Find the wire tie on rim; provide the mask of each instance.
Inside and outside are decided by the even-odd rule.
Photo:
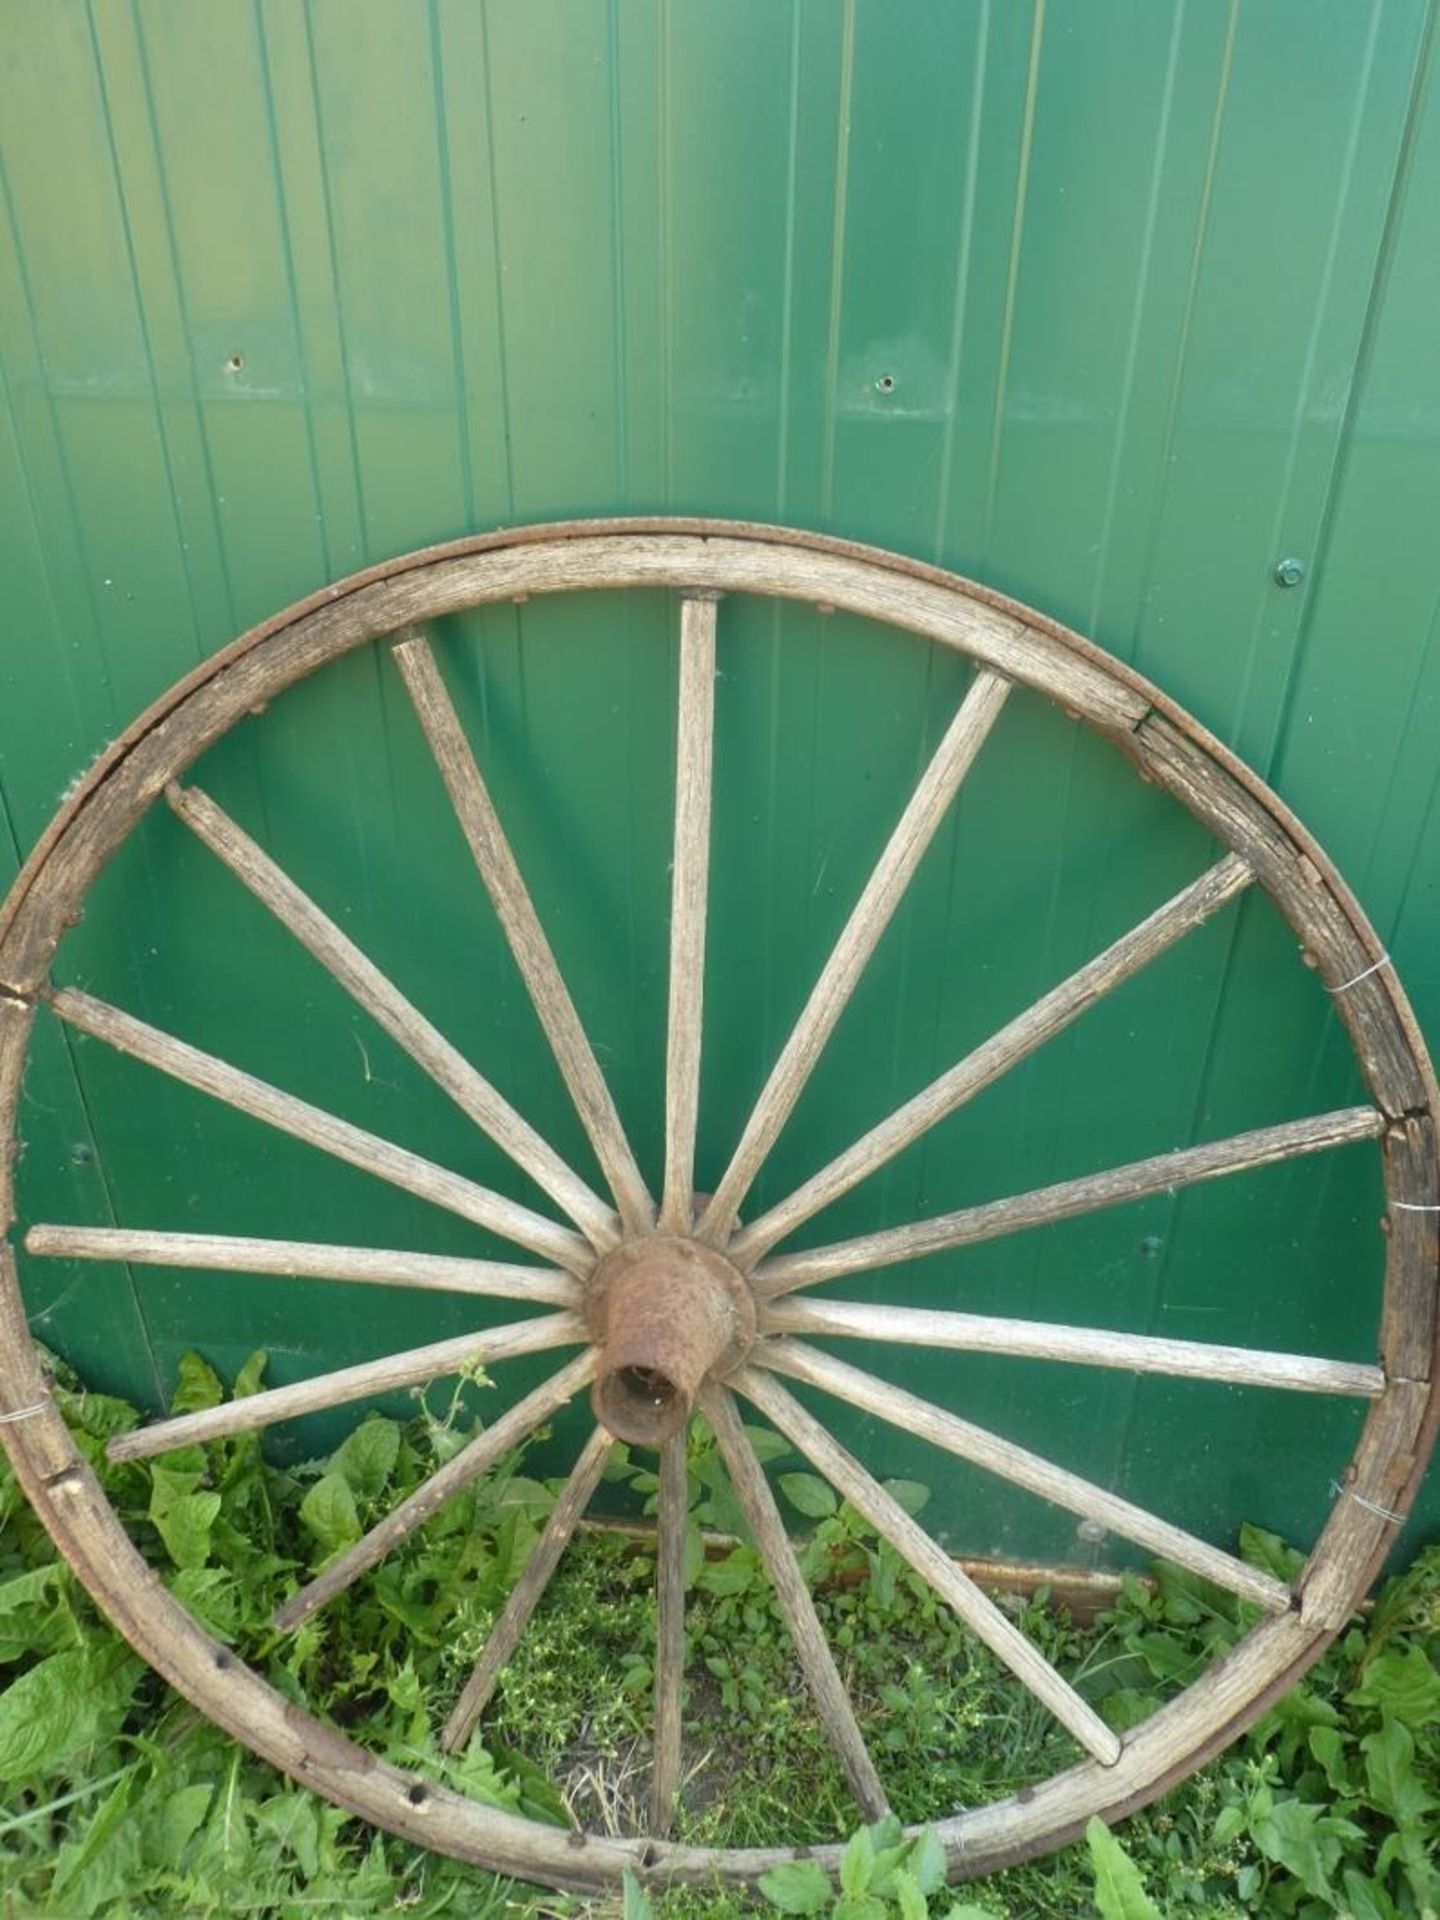
[[[1440,1213],[1440,1203],[1416,1203],[1401,1201],[1395,1201],[1390,1203],[1394,1209],[1424,1213]]]
[[[1337,986],[1326,989],[1333,995],[1338,995],[1351,989],[1390,963],[1388,952],[1382,954],[1379,959],[1349,980]]]
[[[1348,1497],[1364,1510],[1381,1518],[1390,1524],[1401,1525],[1405,1519],[1405,1515],[1385,1507],[1361,1495],[1350,1488],[1343,1486],[1337,1481],[1332,1480],[1330,1484],[1332,1493],[1339,1497]]]
[[[38,1415],[48,1410],[52,1402],[45,1400],[8,1412],[0,1413],[0,1425],[14,1424]]]

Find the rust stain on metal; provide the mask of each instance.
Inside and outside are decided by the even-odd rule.
[[[656,1445],[682,1428],[703,1382],[724,1377],[746,1356],[755,1336],[755,1311],[749,1288],[733,1265],[714,1250],[682,1237],[656,1236],[624,1244],[599,1263],[590,1282],[584,1311],[602,1352],[591,1396],[597,1416],[617,1438],[636,1444]]]

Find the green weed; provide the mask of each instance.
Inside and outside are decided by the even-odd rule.
[[[1440,1551],[1424,1554],[1245,1740],[1114,1836],[1094,1822],[1084,1846],[992,1878],[971,1895],[942,1889],[939,1846],[887,1822],[851,1833],[838,1886],[803,1862],[777,1871],[751,1900],[717,1886],[583,1902],[518,1888],[379,1834],[290,1785],[172,1696],[100,1619],[0,1466],[0,1912],[62,1920],[132,1920],[229,1912],[267,1916],[605,1914],[620,1920],[737,1920],[743,1913],[816,1913],[838,1920],[1028,1920],[1099,1913],[1101,1920],[1258,1915],[1419,1920],[1440,1910],[1440,1671]],[[554,1822],[631,1833],[644,1823],[654,1631],[651,1549],[625,1534],[588,1533],[575,1540],[476,1737],[461,1757],[442,1756],[434,1736],[549,1513],[556,1488],[529,1475],[519,1454],[449,1505],[359,1585],[288,1638],[268,1625],[274,1606],[468,1440],[486,1396],[483,1378],[461,1382],[443,1405],[418,1398],[412,1420],[366,1419],[329,1458],[282,1471],[248,1435],[117,1467],[103,1445],[138,1416],[56,1368],[55,1394],[113,1503],[167,1585],[210,1628],[296,1702],[326,1716],[378,1752],[486,1803]],[[1075,1748],[822,1480],[787,1468],[783,1441],[754,1435],[808,1534],[802,1562],[899,1820],[920,1827],[1071,1762]],[[676,1831],[699,1845],[829,1841],[849,1828],[852,1802],[800,1684],[785,1632],[711,1439],[697,1424],[690,1453],[687,1768]],[[1114,1611],[1083,1631],[1037,1598],[1017,1613],[1025,1629],[1117,1728],[1128,1726],[1183,1687],[1248,1629],[1244,1604],[1190,1575],[1162,1566],[1152,1584],[1131,1580]],[[187,1356],[174,1397],[177,1412],[217,1404],[226,1390],[202,1359]],[[1246,1529],[1240,1550],[1285,1576],[1295,1559],[1275,1537]],[[610,1473],[653,1501],[650,1462],[616,1449]],[[231,1391],[256,1391],[265,1363],[256,1355]],[[901,1482],[890,1490],[915,1512],[926,1490]],[[716,1532],[740,1544],[706,1551]]]

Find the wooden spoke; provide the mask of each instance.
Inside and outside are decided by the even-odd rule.
[[[848,1337],[941,1349],[994,1353],[1291,1390],[1378,1398],[1385,1390],[1385,1372],[1378,1366],[1309,1356],[957,1312],[801,1298],[782,1298],[764,1312],[761,1329],[766,1332]]]
[[[509,1199],[372,1134],[86,994],[67,988],[51,995],[53,1010],[71,1025],[205,1093],[288,1134],[582,1274],[593,1264],[593,1252],[580,1236]]]
[[[954,796],[1000,712],[1009,690],[1007,682],[982,669],[976,677],[875,867],[761,1093],[732,1158],[699,1223],[700,1236],[717,1244],[729,1233],[745,1195],[790,1114],[880,938]]]
[[[151,1423],[113,1438],[107,1445],[108,1457],[116,1461],[154,1456],[182,1446],[271,1425],[361,1399],[420,1384],[470,1367],[585,1341],[588,1333],[578,1315],[560,1313],[461,1335],[257,1393],[213,1407]]]
[[[770,1375],[748,1366],[740,1371],[734,1385],[763,1411],[843,1497],[859,1511],[993,1653],[1014,1673],[1091,1755],[1105,1765],[1113,1765],[1122,1751],[1119,1738],[1004,1614],[874,1478]]]
[[[654,1219],[653,1203],[629,1145],[612,1098],[581,1023],[428,642],[418,629],[408,629],[392,650],[457,817],[567,1087],[628,1229],[644,1231]]]
[[[761,1264],[753,1276],[757,1298],[772,1298],[804,1286],[962,1246],[1309,1153],[1377,1137],[1385,1128],[1384,1116],[1373,1108],[1357,1107],[1269,1127],[1161,1155],[1102,1172],[848,1241],[779,1257]]]
[[[28,1230],[24,1245],[34,1255],[373,1284],[564,1305],[576,1304],[582,1291],[574,1278],[562,1272],[452,1256],[260,1238],[42,1224]]]
[[[654,1747],[650,1807],[650,1832],[659,1838],[670,1830],[680,1778],[685,1627],[685,1552],[689,1502],[686,1431],[682,1430],[661,1444],[657,1528],[657,1617],[654,1695]]]
[[[462,1747],[490,1699],[498,1679],[523,1634],[599,1482],[613,1443],[608,1431],[598,1424],[579,1457],[518,1582],[493,1628],[441,1736],[440,1746],[449,1753]]]
[[[712,1388],[701,1403],[714,1432],[736,1494],[773,1585],[822,1724],[867,1821],[880,1819],[888,1808],[886,1795],[857,1723],[851,1702],[823,1634],[814,1605],[761,1465],[741,1423],[733,1398],[723,1387]]]
[[[380,1561],[411,1533],[424,1524],[446,1500],[495,1464],[586,1385],[593,1374],[594,1356],[587,1350],[507,1410],[353,1545],[275,1613],[273,1624],[281,1632],[292,1630]]]
[[[1248,864],[1229,854],[1207,872],[975,1049],[739,1234],[729,1250],[731,1257],[749,1266],[803,1222],[871,1174],[1077,1019],[1082,1013],[1208,919],[1254,879]]]
[[[767,1366],[804,1381],[911,1434],[982,1467],[1199,1574],[1273,1612],[1285,1612],[1291,1605],[1291,1593],[1282,1583],[1166,1521],[1047,1460],[890,1383],[799,1342],[787,1339],[769,1343],[757,1357]]]
[[[172,784],[166,790],[171,808],[238,878],[483,1131],[603,1250],[618,1238],[615,1215],[518,1112],[243,830],[200,789]]]
[[[699,1095],[709,855],[713,743],[716,601],[711,597],[687,597],[681,604],[680,675],[669,980],[665,1166],[660,1228],[667,1233],[690,1233],[693,1223],[694,1161]]]

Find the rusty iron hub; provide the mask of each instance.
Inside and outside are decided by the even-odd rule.
[[[655,1447],[683,1428],[702,1385],[730,1374],[747,1355],[755,1337],[756,1315],[752,1292],[737,1268],[718,1251],[686,1237],[657,1235],[625,1242],[598,1262],[587,1288],[585,1312],[601,1354],[591,1396],[597,1417],[618,1440]]]

